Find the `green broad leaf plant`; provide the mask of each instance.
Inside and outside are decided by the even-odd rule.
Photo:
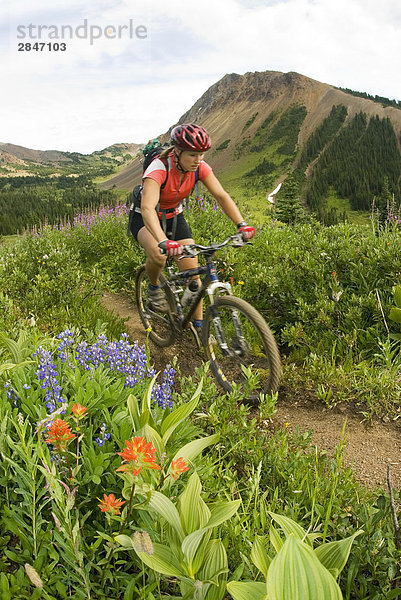
[[[175,503],[162,493],[152,490],[148,503],[143,508],[159,521],[166,531],[165,544],[153,542],[146,548],[139,542],[137,532],[133,536],[117,535],[115,539],[127,550],[134,550],[144,564],[155,571],[167,577],[173,577],[179,581],[182,600],[223,600],[225,595],[228,569],[227,554],[221,539],[216,537],[216,528],[237,513],[241,500],[225,501],[208,504],[201,498],[202,486],[198,475],[195,471],[189,478],[184,490]]]
[[[201,378],[192,398],[187,402],[177,407],[171,412],[166,408],[161,419],[157,419],[152,408],[152,392],[156,379],[156,375],[140,399],[131,393],[127,400],[128,414],[131,421],[130,429],[135,437],[142,437],[151,443],[157,457],[161,460],[164,472],[178,461],[190,466],[206,447],[219,442],[219,434],[215,434],[189,441],[177,451],[172,450],[169,443],[171,437],[180,424],[190,416],[197,406],[203,389],[203,378]],[[161,475],[155,485],[155,479],[149,471],[144,471],[140,480],[130,473],[121,474],[126,483],[124,494],[126,495],[135,482],[137,492],[147,492],[156,487],[163,489],[173,484],[174,477]],[[126,424],[127,411],[124,411],[116,417],[116,423],[120,420]]]
[[[216,528],[238,511],[240,500],[229,502],[217,502],[207,507],[201,496],[202,488],[198,474],[193,471],[175,505],[170,498],[170,487],[183,472],[189,471],[196,457],[208,446],[220,440],[218,434],[196,439],[187,443],[177,451],[170,448],[170,438],[182,422],[195,410],[201,394],[203,383],[202,378],[191,399],[171,412],[166,411],[158,420],[151,406],[153,380],[140,400],[131,393],[127,401],[128,412],[135,437],[126,442],[126,448],[120,454],[124,462],[117,470],[125,482],[122,494],[128,501],[121,517],[122,525],[114,540],[125,549],[134,550],[142,563],[156,572],[179,580],[183,599],[197,598],[201,600],[222,600],[225,593],[228,569],[226,552],[222,541],[212,536]],[[129,519],[134,510],[143,516],[141,521],[142,531],[136,525],[134,534],[130,536],[125,533],[130,527]],[[156,537],[156,531],[167,531],[167,545],[152,541],[147,529]]]
[[[12,371],[20,369],[27,365],[32,364],[33,361],[29,359],[30,348],[28,335],[24,330],[20,330],[17,342],[5,334],[5,332],[0,331],[0,356],[4,353],[7,357],[7,362],[3,362],[0,365],[0,377],[5,375]]]
[[[274,513],[269,513],[272,519],[272,524],[269,531],[269,540],[276,553],[273,558],[267,553],[264,537],[256,536],[251,551],[251,559],[264,578],[265,582],[253,581],[230,581],[227,585],[227,589],[234,600],[342,600],[342,593],[336,580],[347,562],[354,539],[363,532],[358,530],[353,535],[342,540],[324,543],[314,548],[314,541],[317,534],[309,534],[298,524],[290,518]],[[278,530],[273,526],[274,521],[284,533],[285,541],[281,536]]]
[[[114,538],[126,550],[134,550],[143,564],[164,576],[177,578],[183,599],[222,600],[225,594],[228,568],[226,551],[221,540],[215,537],[216,528],[236,513],[241,500],[219,502],[207,505],[201,497],[202,488],[198,473],[192,472],[183,491],[175,503],[169,498],[170,488],[180,473],[175,466],[185,472],[200,453],[208,446],[220,440],[217,434],[192,440],[175,452],[170,449],[169,441],[176,429],[195,409],[198,404],[203,385],[202,378],[192,398],[171,412],[166,411],[161,419],[156,420],[150,405],[154,380],[140,400],[131,393],[127,402],[129,415],[136,440],[140,437],[153,447],[156,457],[164,457],[164,463],[159,472],[156,463],[149,469],[144,468],[139,478],[133,471],[120,473],[126,483],[122,495],[129,499],[125,522],[132,509],[148,514],[162,530],[166,529],[168,543],[164,544],[152,541],[147,531],[137,531],[131,536],[123,534],[124,526]],[[133,505],[133,496],[139,496],[139,502]]]

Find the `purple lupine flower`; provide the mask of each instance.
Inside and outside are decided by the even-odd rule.
[[[162,381],[162,384],[155,384],[152,393],[152,398],[158,406],[164,409],[168,406],[171,410],[173,405],[172,400],[172,390],[174,383],[174,378],[176,370],[168,364],[164,370]]]
[[[85,341],[78,343],[75,349],[75,357],[78,363],[86,370],[90,371],[90,352],[88,349],[88,343]]]
[[[57,367],[53,361],[51,352],[44,349],[40,345],[34,355],[39,358],[39,364],[36,373],[39,381],[41,381],[41,389],[46,390],[45,397],[46,406],[49,412],[53,412],[56,408],[58,403],[62,403],[66,401],[61,396],[61,387],[59,384]]]
[[[125,387],[133,388],[137,384],[148,378],[153,378],[156,370],[148,364],[148,358],[144,346],[139,346],[137,341],[133,344],[129,343],[128,334],[123,333],[118,341],[109,341],[105,334],[100,334],[91,346],[85,341],[80,342],[74,347],[73,333],[68,329],[56,336],[60,341],[58,349],[58,356],[64,364],[67,358],[67,350],[70,349],[81,368],[88,371],[97,369],[102,364],[111,371],[125,376]],[[34,355],[40,359],[36,374],[43,390],[45,390],[45,401],[47,409],[50,414],[56,411],[59,403],[65,402],[61,395],[62,390],[59,384],[57,368],[53,360],[51,352],[39,347]],[[175,370],[169,366],[165,369],[161,384],[155,384],[153,392],[155,402],[164,408],[168,406],[172,407],[171,392],[174,380]],[[96,440],[102,444],[111,436],[104,431],[102,435]]]
[[[76,346],[75,355],[78,362],[85,370],[96,369],[102,364],[106,365],[111,370],[122,374],[126,376],[125,387],[134,387],[138,382],[142,381],[146,378],[153,377],[155,373],[154,368],[149,367],[146,353],[144,347],[140,347],[138,343],[130,344],[128,340],[128,334],[123,333],[120,337],[120,341],[110,342],[104,334],[98,336],[97,340],[94,344],[90,346],[85,342],[81,342]]]
[[[48,224],[43,225],[37,233],[35,226],[33,229],[33,234],[36,238],[40,235],[45,235],[48,230],[54,229],[62,232],[71,237],[71,229],[81,228],[85,234],[90,235],[92,227],[99,222],[103,222],[107,219],[113,218],[115,222],[125,217],[128,213],[129,207],[125,204],[119,204],[121,205],[110,206],[102,206],[94,211],[90,211],[75,216],[71,224],[68,220],[63,224],[62,222],[54,225],[52,227]]]
[[[95,438],[95,440],[94,440],[98,445],[100,447],[104,445],[105,441],[109,440],[111,436],[110,437],[110,433],[106,432],[107,431],[107,427],[106,423],[103,423],[103,425],[100,431],[99,437]]]
[[[56,338],[62,340],[58,347],[58,356],[64,364],[67,359],[67,355],[65,349],[69,348],[74,343],[73,334],[71,330],[67,329],[60,333]]]
[[[12,401],[15,407],[18,407],[18,402],[20,399],[18,395],[9,382],[6,382],[4,385],[6,392],[7,398],[11,401]]]
[[[89,348],[90,363],[91,362],[96,370],[100,365],[105,363],[106,358],[105,343],[107,340],[106,336],[102,335],[98,336],[98,340]]]

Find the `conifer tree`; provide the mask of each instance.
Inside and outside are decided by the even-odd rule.
[[[291,224],[305,220],[305,210],[300,197],[299,181],[291,174],[286,180],[276,199],[275,211],[275,217],[280,221]]]
[[[375,199],[375,207],[379,214],[379,221],[382,226],[391,216],[394,202],[394,199],[389,187],[389,180],[387,176],[385,176],[381,192]]]

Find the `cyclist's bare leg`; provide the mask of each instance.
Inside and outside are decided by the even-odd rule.
[[[181,258],[175,258],[179,269],[181,271],[198,268],[198,257],[183,257]],[[201,301],[196,308],[193,315],[193,319],[201,320],[203,317],[203,302]],[[194,244],[194,240],[190,238],[185,238],[187,239],[177,240],[183,245]],[[198,280],[198,285],[202,285],[199,276],[192,278]]]
[[[166,259],[166,255],[160,254],[160,250],[155,239],[145,227],[143,227],[138,231],[137,240],[144,249],[147,255],[146,266],[146,271],[152,284],[155,285],[159,285],[159,277],[165,265]]]
[[[160,251],[156,241],[149,231],[143,226],[138,233],[137,240],[146,252],[147,258],[145,265],[149,279],[153,285],[158,285],[160,275],[165,265],[166,260],[166,256],[160,253]],[[198,260],[197,257],[184,257],[179,260],[176,258],[177,264],[180,271],[197,268],[198,264]],[[203,315],[203,304],[201,301],[194,311],[193,319],[202,319]],[[186,239],[178,240],[183,245],[195,243],[191,237]]]

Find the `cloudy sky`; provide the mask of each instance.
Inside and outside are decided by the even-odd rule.
[[[0,73],[2,92],[0,96],[0,142],[8,142],[38,149],[56,149],[88,153],[118,142],[143,142],[169,128],[214,83],[227,73],[270,70],[286,72],[295,71],[323,82],[401,100],[401,3],[397,0],[243,0],[98,0],[12,0],[2,0],[0,11]],[[65,50],[56,47],[64,42]]]

